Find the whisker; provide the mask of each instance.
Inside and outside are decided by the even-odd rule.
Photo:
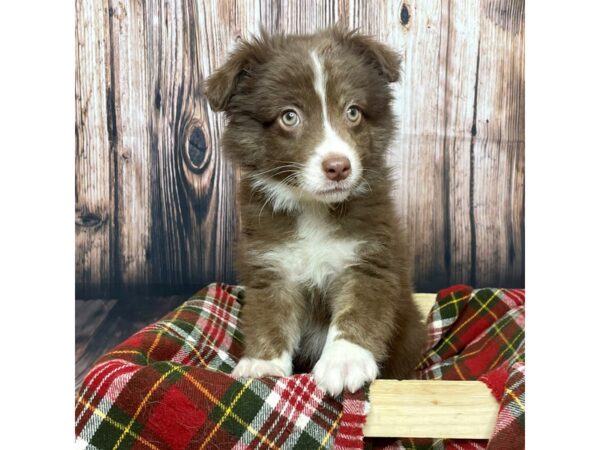
[[[299,167],[304,167],[304,164],[303,164],[299,162],[290,161],[278,160],[273,160],[273,162],[279,162],[281,163],[295,165]]]
[[[288,184],[288,180],[292,180],[297,177],[298,174],[294,172],[284,178],[281,182],[281,183],[286,184]]]
[[[273,195],[273,193],[269,193],[271,194],[268,194],[259,212],[258,218],[258,222],[260,226],[260,221],[262,212],[271,199]]]
[[[291,169],[295,169],[296,167],[297,166],[289,165],[282,165],[260,172],[256,173],[252,173],[251,176],[258,176],[262,175],[275,171],[283,169],[287,169],[287,168]]]

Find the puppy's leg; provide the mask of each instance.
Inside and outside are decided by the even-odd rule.
[[[404,291],[398,299],[401,306],[401,313],[397,315],[396,326],[394,335],[390,342],[389,356],[386,361],[380,365],[381,369],[380,377],[386,379],[401,379],[414,378],[415,374],[415,370],[422,357],[425,348],[427,336],[427,330],[422,316],[412,298],[412,294],[409,289]]]
[[[354,267],[348,269],[330,292],[336,292],[332,296],[332,319],[326,343],[320,358],[313,370],[317,384],[332,395],[337,395],[345,388],[354,392],[377,377],[379,371],[378,364],[386,359],[388,345],[395,328],[394,324],[397,306],[394,300],[398,298],[400,286],[395,276],[382,271],[375,276],[368,268]]]
[[[241,329],[245,338],[245,345],[244,356],[232,372],[234,376],[248,377],[277,376],[289,376],[292,372],[292,356],[299,343],[300,335],[300,321],[303,311],[302,294],[293,287],[287,286],[283,283],[270,283],[268,287],[247,289],[241,316]]]

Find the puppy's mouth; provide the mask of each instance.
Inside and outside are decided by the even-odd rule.
[[[337,202],[345,200],[350,195],[352,191],[351,187],[338,186],[334,186],[329,188],[313,191],[314,195],[319,199],[328,203],[331,202]]]
[[[351,190],[349,188],[345,187],[336,186],[336,187],[316,191],[316,194],[319,195],[325,196],[335,194],[349,194]]]

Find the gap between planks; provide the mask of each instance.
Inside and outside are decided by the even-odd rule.
[[[451,439],[489,439],[493,431],[499,408],[499,404],[484,383],[477,381],[415,380],[377,380],[370,386],[370,409],[364,429],[364,437],[442,438]],[[414,297],[421,312],[426,317],[435,301],[436,294],[415,294]]]

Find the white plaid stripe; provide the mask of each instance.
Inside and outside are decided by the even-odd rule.
[[[126,369],[129,372],[134,373],[142,367],[121,359],[115,359],[100,364],[89,373],[84,383],[85,387],[80,394],[81,398],[86,398],[88,403],[92,404],[107,380],[113,377],[115,373]],[[88,400],[86,395],[89,390],[89,388],[102,374],[103,376],[92,395],[91,395]],[[75,426],[77,426],[87,410],[84,406],[76,420]],[[88,381],[87,378],[91,376]]]
[[[217,305],[211,303],[206,300],[200,308],[200,316],[210,320],[206,324],[212,329],[207,329],[207,331],[223,331],[227,337],[231,337],[237,331],[239,322],[237,315],[239,315],[239,308],[233,307],[231,313]],[[222,348],[227,351],[230,347],[230,339]]]
[[[309,375],[304,374],[291,377],[279,378],[272,390],[258,379],[250,385],[249,389],[265,401],[251,424],[254,429],[259,430],[273,442],[277,442],[282,438],[282,434],[291,430],[289,426],[293,426],[290,433],[286,438],[282,448],[293,448],[304,431],[319,443],[323,440],[328,432],[311,420],[314,415],[320,413],[316,409],[323,402],[324,392],[317,388],[315,383]],[[296,386],[302,387],[302,393],[310,393],[310,399],[301,405],[297,397],[292,397],[286,400],[281,396],[285,392],[292,392]],[[239,450],[245,448],[256,438],[253,433],[246,431],[233,448]],[[265,424],[272,414],[278,416],[268,430],[263,430]],[[332,420],[322,416],[324,423],[328,423]],[[280,422],[286,422],[291,425],[282,427]],[[334,436],[330,436],[326,442],[330,444]],[[278,433],[272,434],[275,429],[279,429]]]
[[[205,317],[216,317],[222,321],[219,325],[225,325],[230,328],[237,329],[238,320],[240,308],[234,305],[231,306],[232,310],[231,312],[228,311],[220,305],[204,299],[199,306],[201,310],[205,313]],[[188,301],[184,304],[187,305]]]
[[[99,450],[98,448],[93,445],[89,444],[88,442],[83,439],[79,437],[77,437],[75,443],[75,449],[78,450]]]
[[[232,309],[229,311],[218,304],[212,303],[210,298],[200,300],[188,300],[181,306],[196,312],[199,316],[210,320],[210,326],[214,326],[218,329],[224,329],[227,336],[233,336],[238,329],[240,308],[239,304],[227,305]],[[223,349],[228,350],[230,346],[224,346]],[[219,319],[221,320],[215,320],[215,318]],[[216,321],[218,325],[214,323]]]
[[[433,348],[440,340],[444,335],[447,330],[450,326],[456,322],[457,317],[443,318],[441,317],[439,309],[432,310],[432,316],[431,320],[428,325],[428,339],[427,348]]]
[[[316,409],[323,399],[323,394],[321,390],[317,389],[316,385],[309,376],[305,375],[279,379],[273,390],[279,394],[279,401],[275,408],[280,414],[288,418],[288,420],[301,430],[305,428]],[[295,391],[297,387],[301,388],[300,396],[292,397],[286,400],[281,395],[286,391],[291,392]],[[303,395],[309,393],[309,400],[303,403],[300,399]]]
[[[512,309],[516,308],[524,303],[525,293],[521,290],[502,290],[500,297],[507,306]]]
[[[250,427],[255,430],[261,430],[264,423],[270,416],[273,412],[274,408],[265,400],[272,394],[272,390],[259,379],[257,379],[251,383],[248,389],[258,396],[264,402],[261,408],[256,415],[250,425],[242,435],[232,449],[233,450],[239,450],[246,449],[252,441],[256,438],[255,434],[249,431]]]
[[[493,435],[495,435],[503,430],[507,427],[511,426],[514,421],[525,414],[525,412],[523,408],[525,404],[525,397],[524,393],[517,396],[520,404],[515,400],[510,397],[508,402],[505,407],[502,407],[499,413]],[[524,366],[523,364],[516,364],[522,367],[512,367],[511,370],[508,381],[510,382],[512,378],[516,378],[508,387],[513,393],[519,390],[525,382],[523,374]],[[505,397],[509,395],[505,391],[504,395]]]
[[[138,370],[135,370],[115,377],[110,386],[106,394],[99,403],[96,410],[106,415],[112,406],[118,396],[129,381]],[[94,435],[102,423],[104,419],[97,414],[93,413],[85,425],[79,436],[84,440],[91,441]]]
[[[218,369],[224,364],[233,367],[236,363],[226,351],[231,347],[232,338],[230,334],[213,323],[205,317],[200,316],[189,333],[169,320],[156,323],[156,331],[161,331],[165,334],[183,342],[178,351],[170,360],[174,362],[181,363],[190,355],[190,359],[186,362],[186,365],[195,365],[199,358],[194,350],[195,348],[209,368]],[[223,333],[223,338],[217,347],[213,341],[215,339],[207,337],[219,333]]]

